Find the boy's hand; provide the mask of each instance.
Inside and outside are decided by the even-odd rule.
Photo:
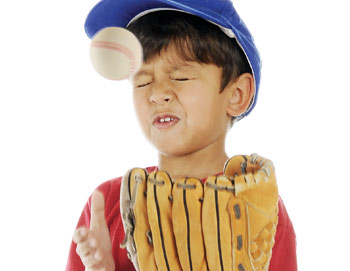
[[[95,191],[92,196],[91,201],[91,214],[90,229],[83,227],[77,228],[73,236],[73,240],[77,245],[76,251],[85,267],[85,271],[115,271],[115,266],[112,254],[112,246],[108,228],[105,220],[104,205],[104,198],[102,193],[98,191]]]

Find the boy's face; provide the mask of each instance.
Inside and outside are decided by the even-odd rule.
[[[226,109],[229,102],[229,95],[224,90],[220,95],[221,75],[222,69],[214,65],[200,64],[196,62],[185,62],[177,55],[175,50],[171,47],[147,63],[143,63],[142,67],[132,79],[134,88],[133,95],[136,114],[142,129],[146,137],[157,149],[162,154],[174,156],[181,156],[201,150],[215,143],[224,142],[231,118]]]

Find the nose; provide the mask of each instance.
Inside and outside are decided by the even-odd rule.
[[[150,98],[150,102],[154,104],[161,105],[170,104],[174,99],[174,93],[170,86],[168,84],[154,83],[152,87],[152,92]]]

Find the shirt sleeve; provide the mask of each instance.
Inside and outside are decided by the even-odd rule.
[[[69,252],[68,259],[66,267],[66,271],[84,271],[85,267],[82,262],[79,255],[76,253],[76,249],[77,245],[72,240]],[[120,178],[119,178],[105,182],[98,186],[97,190],[103,193],[105,201],[105,214],[107,217],[110,211],[110,206],[113,206],[113,202],[112,204],[109,203],[110,199],[109,195],[114,183],[120,184]],[[87,228],[91,227],[90,226],[91,212],[91,194],[87,202],[84,207],[80,217],[77,224],[76,229],[83,226]],[[118,202],[120,197],[115,197]],[[106,217],[107,225],[109,226],[108,221]],[[119,189],[117,194],[119,196]]]
[[[76,252],[76,249],[77,245],[72,240],[71,244],[68,257],[68,261],[66,267],[66,271],[84,271],[85,269],[84,265],[82,263],[80,258]],[[90,224],[90,220],[91,216],[90,211],[91,197],[90,197],[85,205],[81,215],[80,217],[76,228],[78,228],[82,226],[84,226],[88,228]]]
[[[120,246],[124,237],[124,232],[120,212],[120,201],[119,199],[121,183],[121,176],[103,183],[96,189],[103,193],[105,201],[105,217],[107,225],[109,229],[112,243],[112,251],[116,267],[120,268],[120,270],[130,271],[134,270],[132,263],[128,258],[125,249],[121,249]],[[66,271],[84,271],[85,269],[78,254],[76,252],[76,244],[72,241],[68,257],[68,261],[66,267]],[[78,222],[77,227],[78,228],[82,226],[89,228],[91,215],[91,196],[90,196],[83,210]]]
[[[275,240],[275,244],[273,248],[272,256],[269,267],[269,271],[297,271],[296,243],[296,238],[293,226],[283,202],[281,198],[279,198],[279,215],[278,213],[279,220],[276,233]]]

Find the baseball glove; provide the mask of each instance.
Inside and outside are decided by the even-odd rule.
[[[120,246],[127,249],[128,255],[137,270],[146,271],[161,270],[172,271],[189,270],[200,271],[204,270],[255,271],[267,271],[271,257],[278,220],[278,191],[272,162],[255,154],[248,156],[235,156],[227,161],[222,175],[208,177],[203,185],[197,178],[181,178],[174,181],[166,172],[156,171],[149,174],[144,169],[136,168],[129,171],[123,178],[121,192],[121,211],[125,234],[125,240]]]

